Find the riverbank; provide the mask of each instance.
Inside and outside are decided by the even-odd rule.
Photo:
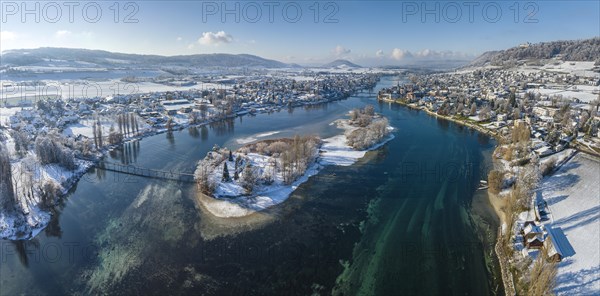
[[[454,122],[478,131],[499,140],[500,136],[497,132],[492,131],[480,125],[467,121],[467,119],[459,119],[459,118],[442,115],[432,111],[421,105],[421,107],[411,103],[406,103],[400,100],[393,100],[381,99],[380,101],[391,103],[395,103],[409,108],[415,110],[423,111],[432,116]]]
[[[11,240],[30,240],[42,231],[48,224],[52,218],[53,207],[74,188],[82,176],[93,166],[93,162],[78,159],[74,161],[75,169],[66,169],[57,164],[42,165],[28,158],[13,164],[12,176],[15,180],[14,189],[15,193],[24,197],[19,199],[18,207],[9,211],[0,213],[0,238]]]
[[[512,274],[510,270],[509,254],[504,254],[504,249],[501,242],[506,222],[506,216],[503,210],[506,206],[506,200],[493,193],[488,188],[487,193],[489,202],[501,222],[497,229],[496,241],[494,245],[494,251],[496,255],[500,269],[502,282],[504,289],[506,295],[516,295],[516,291]]]

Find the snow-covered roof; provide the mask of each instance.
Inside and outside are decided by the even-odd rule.
[[[564,252],[562,251],[563,247],[561,247],[561,243],[560,240],[556,239],[556,237],[554,234],[552,227],[548,227],[547,230],[548,230],[550,242],[548,250],[548,256],[552,256],[556,254],[558,254],[562,257],[564,256]]]
[[[529,234],[530,233],[535,233],[539,234],[544,232],[543,231],[542,228],[536,225],[530,224],[528,224],[523,230],[525,235]]]

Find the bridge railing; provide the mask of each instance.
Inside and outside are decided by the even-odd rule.
[[[185,182],[194,182],[194,175],[190,173],[185,173],[172,171],[168,171],[146,168],[136,166],[129,164],[122,164],[105,161],[103,161],[98,164],[97,168],[112,171],[133,175],[152,178],[171,180]]]

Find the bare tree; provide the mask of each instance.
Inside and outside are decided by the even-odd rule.
[[[120,132],[115,131],[112,125],[109,131],[109,135],[108,138],[109,144],[113,145],[121,143],[123,140],[123,134]]]
[[[206,194],[212,194],[216,187],[216,183],[211,178],[211,174],[212,166],[205,160],[198,161],[199,162],[194,175],[197,185],[199,191]]]
[[[480,111],[480,112],[478,116],[480,120],[487,120],[491,117],[490,116],[491,109],[489,105],[485,105]]]
[[[521,117],[521,112],[519,108],[514,108],[513,111],[513,119],[516,120],[520,119]]]
[[[517,179],[517,184],[515,190],[518,195],[518,204],[524,208],[528,208],[530,206],[533,196],[533,194],[538,185],[541,178],[541,174],[537,157],[535,155],[530,161],[530,163],[520,169]]]
[[[0,144],[0,205],[1,209],[5,210],[9,210],[13,208],[15,200],[14,188],[12,178],[12,168],[10,160],[9,152],[3,144]]]
[[[103,145],[103,138],[102,127],[99,120],[97,122],[97,130],[98,146],[100,149]]]
[[[512,137],[513,143],[517,144],[519,143],[524,145],[528,143],[530,140],[531,136],[531,132],[529,127],[526,123],[521,121],[516,124],[512,131]]]
[[[173,120],[170,116],[166,123],[166,125],[167,131],[171,132],[173,129]]]
[[[10,133],[11,137],[13,138],[15,150],[16,151],[18,156],[22,157],[27,153],[30,142],[28,135],[23,132],[24,131],[11,130]]]
[[[72,169],[76,168],[76,165],[73,152],[62,144],[60,138],[55,134],[51,134],[44,136],[38,136],[35,143],[35,151],[38,158],[41,164],[51,164],[55,163],[59,164],[63,167],[68,169]]]
[[[464,105],[462,103],[458,103],[457,106],[456,110],[456,114],[461,115],[462,115],[462,113],[464,109]]]
[[[190,124],[197,124],[199,122],[200,118],[200,113],[196,111],[193,111],[188,114],[188,119]]]
[[[99,148],[98,139],[98,134],[95,122],[93,125],[92,123],[93,136],[94,144],[96,148]]]
[[[46,180],[43,185],[39,187],[40,195],[41,199],[40,204],[42,208],[48,209],[52,207],[56,201],[57,198],[60,194],[60,185],[56,184],[53,180]]]
[[[368,105],[364,107],[364,113],[369,116],[373,116],[375,114],[374,107],[373,105]]]
[[[488,187],[490,192],[494,194],[498,194],[501,190],[502,189],[503,175],[504,174],[499,171],[495,170],[493,170],[488,173]]]
[[[555,278],[557,274],[557,264],[554,262],[547,262],[548,254],[546,248],[543,248],[541,253],[535,261],[531,270],[527,287],[526,295],[530,296],[543,295],[553,295],[556,282]]]

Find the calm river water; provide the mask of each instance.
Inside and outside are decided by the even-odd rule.
[[[395,126],[395,139],[350,167],[329,166],[300,186],[287,201],[271,211],[243,219],[223,220],[208,216],[197,204],[194,185],[131,176],[97,169],[88,172],[57,209],[51,224],[33,240],[22,242],[1,241],[0,294],[128,294],[283,295],[336,295],[463,294],[482,295],[498,293],[497,271],[491,259],[489,244],[482,237],[493,237],[494,218],[476,213],[472,205],[479,180],[486,177],[493,140],[484,135],[400,106],[377,103],[374,94],[361,93],[346,100],[321,106],[241,118],[214,126],[157,135],[127,145],[110,155],[111,161],[135,164],[142,167],[192,172],[196,161],[216,144],[236,148],[247,140],[309,134],[328,137],[341,132],[329,124],[353,108],[371,104]],[[377,88],[395,84],[397,78],[383,78]]]

